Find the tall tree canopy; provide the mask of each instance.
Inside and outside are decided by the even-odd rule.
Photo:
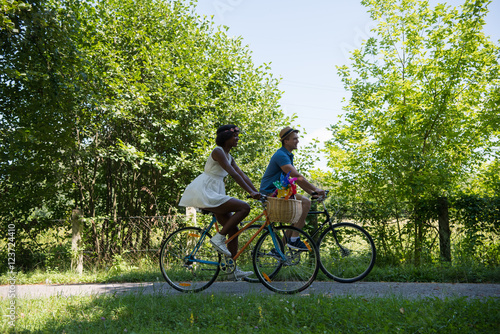
[[[346,113],[343,121],[332,127],[333,138],[328,144],[330,155],[330,165],[336,172],[336,179],[345,181],[345,193],[356,194],[356,200],[373,200],[394,211],[398,209],[397,203],[407,203],[417,230],[417,240],[424,213],[420,209],[423,201],[449,195],[461,180],[488,156],[492,149],[498,149],[498,141],[500,118],[500,86],[499,65],[500,47],[483,34],[484,18],[487,13],[488,0],[468,0],[458,9],[442,4],[430,9],[428,1],[406,0],[389,0],[385,1],[363,0],[363,5],[367,6],[371,17],[377,24],[373,31],[376,36],[366,41],[360,49],[352,52],[352,65],[337,68],[346,89],[352,94],[345,109]]]
[[[181,191],[202,169],[206,157],[215,144],[215,129],[225,123],[235,123],[243,129],[241,144],[235,155],[239,164],[254,179],[260,178],[268,158],[276,146],[275,133],[287,121],[279,108],[277,82],[270,74],[267,65],[257,66],[253,64],[250,51],[239,38],[228,37],[225,30],[214,27],[210,20],[195,15],[193,5],[181,1],[153,0],[105,0],[101,1],[69,0],[32,0],[5,15],[14,28],[0,30],[0,191],[2,195],[0,215],[4,220],[19,222],[18,229],[40,228],[44,225],[27,223],[35,219],[67,217],[70,210],[79,207],[86,217],[150,215],[166,213],[170,206],[175,206]]]

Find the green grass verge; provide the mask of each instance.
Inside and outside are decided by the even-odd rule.
[[[127,282],[147,282],[164,281],[163,277],[158,269],[141,269],[139,270],[124,271],[119,273],[111,273],[108,271],[103,270],[99,271],[85,271],[81,275],[71,271],[60,272],[37,270],[25,273],[20,271],[16,275],[16,284],[63,284],[104,283]],[[8,284],[9,275],[5,274],[0,276],[0,285]]]
[[[435,265],[424,265],[420,266],[408,265],[382,267],[376,265],[365,280],[379,282],[377,281],[396,282],[437,282],[460,283],[500,283],[500,267],[490,267],[473,264],[466,264],[453,266],[448,264],[439,264]]]
[[[127,295],[74,296],[70,297],[57,296],[38,299],[17,299],[17,320],[13,329],[3,320],[0,332],[11,333],[227,333],[439,333],[497,333],[500,326],[500,301],[493,298],[481,300],[458,298],[441,300],[437,298],[410,300],[395,298],[330,297],[321,295],[292,296],[251,294],[244,296],[193,294],[174,296],[134,294]],[[9,302],[7,299],[0,299],[1,312],[5,312]]]

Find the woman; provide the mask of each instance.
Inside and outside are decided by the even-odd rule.
[[[239,138],[239,128],[234,125],[230,124],[218,127],[216,141],[217,146],[210,154],[205,165],[204,172],[195,179],[192,183],[187,186],[179,203],[180,206],[193,207],[200,208],[214,213],[217,220],[223,227],[210,241],[217,251],[227,256],[233,257],[237,253],[238,247],[238,242],[237,238],[230,242],[227,247],[225,243],[227,234],[230,237],[238,231],[238,224],[250,213],[250,206],[245,202],[229,196],[225,195],[224,177],[229,174],[242,188],[250,194],[252,198],[257,199],[261,196],[245,173],[241,171],[232,157],[229,153],[232,148],[237,146]],[[235,279],[239,279],[253,274],[253,272],[243,272],[237,266],[233,274]]]

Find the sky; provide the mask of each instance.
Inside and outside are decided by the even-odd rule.
[[[345,105],[349,95],[344,89],[340,78],[337,74],[336,66],[350,65],[349,52],[360,47],[363,40],[374,35],[369,31],[375,26],[361,0],[198,0],[196,12],[201,15],[212,16],[214,24],[228,26],[228,36],[241,36],[245,45],[252,51],[252,59],[255,65],[270,64],[271,72],[275,78],[281,78],[279,88],[283,93],[280,103],[284,113],[289,116],[296,115],[297,118],[292,126],[300,126],[302,131],[299,146],[307,145],[314,137],[323,142],[331,137],[329,126],[337,123]],[[489,12],[486,18],[485,34],[498,44],[500,39],[500,0],[493,0],[488,7]],[[429,0],[431,7],[444,2],[453,6],[460,6],[465,0],[442,1]],[[321,156],[321,161],[315,166],[326,170],[326,158]]]

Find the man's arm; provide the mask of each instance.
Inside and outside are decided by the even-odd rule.
[[[290,171],[290,177],[295,177],[297,178],[296,183],[298,185],[305,191],[309,194],[311,194],[315,192],[320,196],[324,196],[325,195],[325,191],[319,188],[318,188],[309,182],[308,182],[306,178],[297,171],[294,166],[290,164],[287,164],[280,167],[285,174],[288,174]]]

